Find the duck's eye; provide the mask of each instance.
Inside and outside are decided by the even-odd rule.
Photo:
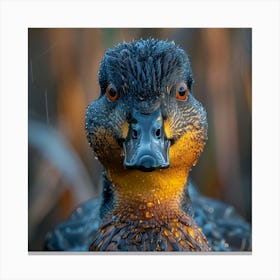
[[[119,96],[118,92],[114,84],[113,85],[112,83],[108,85],[106,89],[106,94],[109,100],[112,101],[116,101],[119,97]]]
[[[181,82],[177,87],[176,94],[176,98],[181,101],[183,101],[187,99],[188,95],[188,90],[187,85],[183,82]]]

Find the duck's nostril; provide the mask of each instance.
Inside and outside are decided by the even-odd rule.
[[[156,128],[155,134],[157,138],[158,136],[158,139],[161,135],[161,129],[159,128],[157,130]]]
[[[133,129],[132,132],[132,137],[135,139],[137,139],[138,135],[138,133],[136,129]]]

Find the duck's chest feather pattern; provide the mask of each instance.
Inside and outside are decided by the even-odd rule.
[[[140,205],[140,210],[135,212],[133,208],[123,209],[116,209],[104,219],[96,235],[90,248],[93,251],[210,251],[206,238],[200,229],[191,218],[181,211],[180,213],[168,213],[170,217],[167,217],[165,212],[158,217],[147,207]]]

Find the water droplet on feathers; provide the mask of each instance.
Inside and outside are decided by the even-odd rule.
[[[146,204],[148,208],[150,208],[154,206],[154,203],[152,202],[147,202],[147,204]]]
[[[153,215],[148,211],[145,212],[145,217],[148,219],[152,218]]]

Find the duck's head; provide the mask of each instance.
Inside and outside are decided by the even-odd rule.
[[[193,82],[192,73],[188,57],[184,51],[172,42],[149,39],[120,44],[106,52],[100,65],[99,78],[101,93],[99,98],[88,106],[86,117],[86,128],[88,140],[96,155],[105,168],[106,172],[116,189],[116,197],[126,197],[133,200],[144,197],[146,201],[151,200],[161,201],[175,197],[181,193],[191,167],[196,163],[205,143],[207,136],[207,124],[206,113],[202,105],[195,99],[192,89]]]

